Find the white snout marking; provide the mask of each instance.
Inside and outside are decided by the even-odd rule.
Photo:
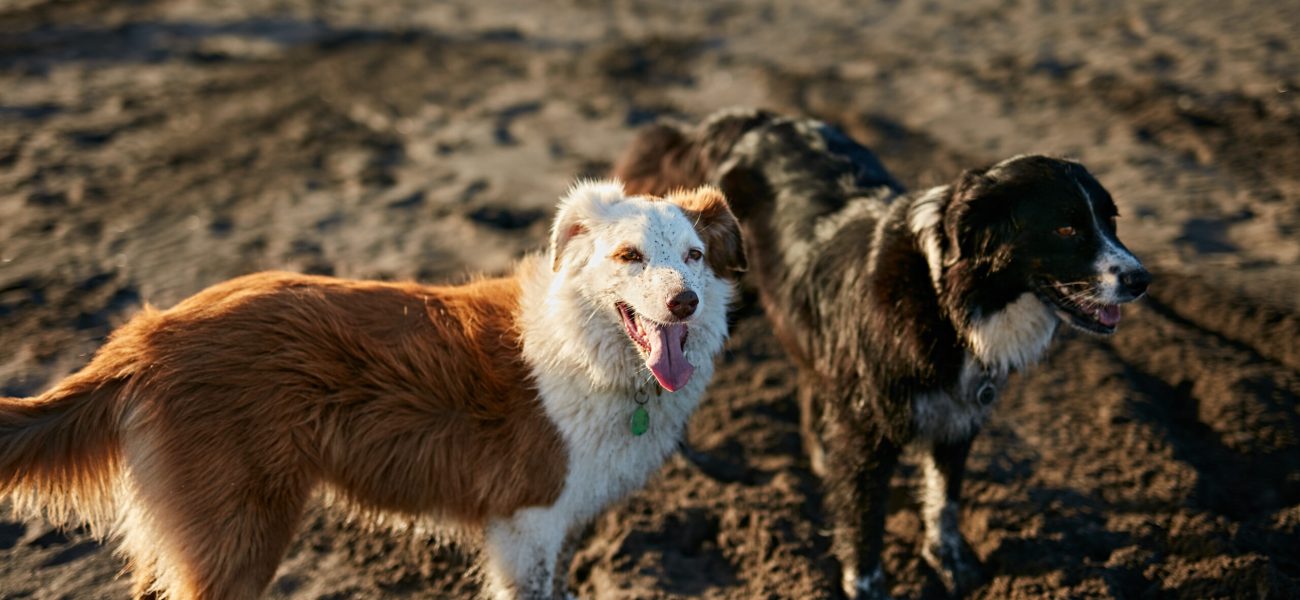
[[[668,303],[680,293],[693,289],[687,279],[690,275],[685,264],[671,266],[655,267],[649,274],[648,297],[653,297],[657,290],[662,297],[657,308],[662,307],[662,311],[667,311]],[[651,315],[661,316],[660,322],[667,321],[670,314],[659,315],[657,311]]]
[[[1126,299],[1120,293],[1122,288],[1120,278],[1122,274],[1141,269],[1142,265],[1138,259],[1121,245],[1111,232],[1106,229],[1101,222],[1094,207],[1093,200],[1081,183],[1076,180],[1076,185],[1086,201],[1094,227],[1102,241],[1093,267],[1099,278],[1100,284],[1098,288],[1101,302],[1111,304],[1118,303]]]

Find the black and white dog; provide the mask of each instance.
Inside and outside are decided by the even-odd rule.
[[[800,367],[802,429],[813,468],[823,478],[834,526],[834,551],[841,563],[844,590],[852,598],[888,597],[880,558],[889,481],[903,447],[914,440],[924,445],[922,511],[926,529],[923,555],[950,593],[961,595],[981,582],[980,564],[958,531],[958,501],[966,456],[1009,373],[1034,363],[1043,354],[1061,321],[1091,333],[1112,334],[1121,318],[1119,305],[1142,296],[1152,277],[1116,237],[1117,208],[1106,190],[1077,162],[1040,155],[1017,156],[987,168],[966,171],[951,184],[908,194],[885,170],[870,151],[827,124],[757,111],[733,111],[716,115],[694,129],[659,124],[640,133],[614,170],[632,193],[658,193],[708,182],[721,186],[743,226],[754,285],[782,343]]]

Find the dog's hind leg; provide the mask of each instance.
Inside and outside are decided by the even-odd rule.
[[[933,442],[923,457],[922,513],[925,529],[925,536],[922,555],[928,564],[932,567],[949,594],[960,596],[979,586],[983,580],[979,561],[960,534],[959,527],[959,500],[965,465],[974,436],[967,439],[951,443]]]
[[[226,498],[224,503],[196,502],[196,510],[179,517],[175,540],[181,547],[173,559],[180,577],[181,594],[168,594],[169,599],[175,597],[202,599],[236,599],[260,597],[272,578],[296,530],[308,494],[306,488],[286,489],[273,481],[248,482],[249,486]]]
[[[285,465],[284,459],[248,447],[237,449],[231,444],[197,442],[203,438],[184,431],[164,440],[139,433],[127,443],[128,504],[122,522],[123,548],[136,572],[136,594],[147,599],[151,591],[172,600],[232,600],[258,598],[268,585],[294,533],[310,491],[309,482],[301,474],[268,472],[271,465]]]
[[[834,524],[833,549],[841,564],[842,585],[847,596],[853,600],[889,598],[881,560],[884,527],[890,479],[898,461],[900,448],[866,423],[845,415],[838,415],[838,403],[826,403],[825,431],[827,503]]]

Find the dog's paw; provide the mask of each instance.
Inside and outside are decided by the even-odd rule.
[[[868,575],[860,576],[850,572],[844,573],[843,588],[847,597],[851,600],[892,600],[888,592],[883,571],[879,567]]]
[[[947,543],[926,544],[922,551],[922,556],[933,570],[950,596],[962,597],[984,584],[986,580],[982,565],[964,539],[958,538]]]

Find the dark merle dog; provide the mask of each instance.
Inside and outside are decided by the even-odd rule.
[[[981,582],[980,564],[958,531],[958,500],[967,453],[1009,373],[1035,362],[1045,351],[1061,320],[1090,333],[1111,334],[1121,319],[1119,305],[1143,295],[1151,276],[1116,237],[1117,209],[1108,192],[1078,162],[1044,156],[1017,156],[987,168],[966,171],[949,185],[906,193],[868,150],[825,123],[755,111],[731,111],[693,128],[658,125],[641,132],[614,170],[630,193],[657,193],[708,182],[720,186],[743,225],[753,282],[778,337],[800,367],[800,399],[804,440],[813,468],[826,483],[828,508],[834,521],[834,551],[841,563],[844,589],[850,597],[887,597],[880,559],[888,485],[903,446],[916,439],[924,448],[922,511],[926,529],[923,555],[951,594],[964,594]]]

